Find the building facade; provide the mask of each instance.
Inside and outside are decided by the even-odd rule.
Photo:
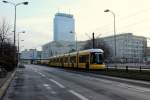
[[[105,44],[108,48],[110,53],[108,59],[109,62],[129,63],[142,63],[144,60],[146,56],[147,46],[147,39],[145,37],[141,36],[136,36],[131,33],[126,33],[122,34],[116,35],[116,57],[115,54],[115,48],[114,44],[115,44],[114,40],[114,36],[112,36],[104,37],[96,40],[99,40],[95,42],[95,45],[103,41],[100,40],[102,39]],[[48,43],[42,46],[42,58],[45,59],[49,58],[49,57],[61,54],[67,53],[73,50],[75,51],[76,49],[76,43],[74,42],[61,41],[59,42],[54,41],[49,43]],[[78,50],[82,50],[87,42],[88,41],[83,41],[79,42],[78,40],[77,44]]]
[[[31,49],[27,50],[27,49],[23,51],[22,50],[20,57],[21,61],[27,63],[35,63],[36,60],[37,62],[38,58],[40,61],[42,52],[40,51],[35,50],[37,49]]]
[[[143,62],[143,60],[145,56],[147,45],[147,39],[144,37],[140,36],[136,36],[131,33],[126,33],[122,34],[116,35],[116,57],[115,54],[115,41],[114,36],[104,37],[103,39],[106,44],[109,48],[111,53],[110,58],[111,61],[115,60],[119,62]]]
[[[54,23],[54,41],[75,41],[75,33],[72,32],[75,32],[75,23],[73,15],[69,14],[61,13],[57,13],[55,14]]]
[[[147,63],[150,64],[150,47],[147,47],[146,52],[146,56],[144,60],[146,64]]]
[[[42,59],[47,59],[52,56],[59,55],[66,53],[67,53],[71,52],[76,51],[76,42],[72,42],[62,41],[58,41],[60,42],[52,41],[54,42],[50,42],[42,46]],[[82,49],[86,42],[84,41],[79,41],[81,42],[77,42],[77,49],[80,50]]]

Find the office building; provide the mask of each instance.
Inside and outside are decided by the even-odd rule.
[[[31,49],[27,50],[27,49],[23,51],[22,50],[20,57],[21,61],[25,63],[30,63],[28,64],[32,63],[36,63],[34,62],[41,59],[41,56],[42,52],[40,51],[35,50],[37,49]]]
[[[42,59],[48,59],[49,57],[63,54],[68,53],[74,51],[76,51],[76,47],[75,42],[71,42],[63,41],[59,42],[53,41],[54,42],[50,42],[42,46]],[[86,42],[84,41],[78,41],[77,45],[78,44],[77,48],[78,46],[78,50],[84,49],[83,48]]]
[[[54,41],[71,41],[69,42],[75,41],[75,23],[73,15],[69,14],[61,13],[57,13],[55,14],[54,23]]]
[[[103,39],[106,44],[109,48],[111,53],[110,58],[111,61],[116,60],[120,62],[143,62],[143,60],[145,56],[147,45],[147,39],[145,37],[141,36],[136,36],[131,33],[126,33],[122,34],[116,35],[116,57],[115,54],[114,37],[115,36],[111,36],[105,37]]]

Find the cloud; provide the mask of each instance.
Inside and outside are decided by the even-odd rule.
[[[81,1],[77,4],[67,5],[62,5],[61,9],[71,9],[71,13],[73,13],[75,17],[76,25],[76,30],[78,34],[78,38],[81,40],[84,40],[88,38],[85,36],[85,32],[86,33],[92,34],[90,33],[95,32],[98,34],[102,34],[102,36],[106,36],[114,34],[113,33],[113,16],[109,13],[104,13],[104,10],[107,9],[111,9],[116,15],[116,28],[118,33],[127,32],[133,32],[138,35],[144,35],[143,33],[147,32],[150,30],[145,28],[149,23],[147,20],[144,25],[143,22],[143,20],[148,19],[150,15],[149,16],[150,9],[149,5],[150,1],[148,0],[105,0],[79,0]],[[137,23],[135,26],[134,23]]]
[[[89,38],[84,34],[86,33],[90,35],[92,35],[92,31],[96,33],[96,35],[103,34],[100,36],[105,36],[112,35],[113,33],[113,16],[109,13],[104,13],[105,8],[106,9],[111,9],[116,15],[116,28],[118,33],[127,32],[132,32],[137,35],[140,35],[149,36],[149,28],[148,28],[150,23],[149,19],[150,13],[150,6],[149,8],[150,1],[148,0],[85,0],[69,1],[65,0],[59,1],[49,0],[49,3],[46,4],[46,7],[38,9],[40,13],[39,12],[39,16],[34,16],[27,18],[20,19],[18,20],[18,24],[20,29],[25,28],[29,31],[31,39],[27,42],[33,44],[29,47],[32,47],[32,45],[44,44],[45,42],[52,41],[53,37],[53,17],[56,12],[60,9],[60,11],[73,14],[75,19],[76,32],[78,37],[78,40],[85,40]],[[51,12],[47,11],[50,10]]]
[[[19,19],[17,22],[17,25],[19,25],[18,28],[20,31],[23,30],[27,31],[27,34],[26,35],[22,35],[22,38],[25,40],[24,45],[26,45],[26,48],[33,48],[34,46],[34,49],[37,45],[42,44],[43,44],[52,40],[52,31],[53,33],[52,23],[50,19],[50,17],[44,16],[41,16],[37,17],[23,19]]]

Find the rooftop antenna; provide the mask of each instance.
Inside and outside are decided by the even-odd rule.
[[[60,8],[58,8],[58,13],[60,13]]]
[[[71,10],[69,8],[69,14],[71,14]]]

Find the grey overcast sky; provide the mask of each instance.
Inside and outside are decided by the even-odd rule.
[[[7,0],[9,1],[18,3],[19,2],[25,1],[29,1],[29,5],[25,6],[26,5],[22,5],[18,6],[17,11],[17,31],[19,32],[25,29],[26,33],[27,34],[22,34],[20,37],[26,41],[20,43],[25,46],[21,49],[39,48],[42,45],[48,42],[53,40],[53,20],[55,13],[59,12],[70,13],[74,15],[76,28],[75,29],[78,36],[78,40],[87,40],[88,38],[85,34],[85,33],[91,35],[92,32],[95,32],[97,36],[98,35],[101,34],[102,38],[104,36],[112,35],[113,33],[113,16],[109,13],[104,13],[104,9],[109,9],[113,11],[116,15],[116,25],[117,33],[131,32],[136,35],[142,35],[140,36],[150,37],[150,0]],[[11,25],[13,25],[14,14],[14,10],[12,5],[1,3],[0,4],[0,19],[5,18],[7,22]]]

